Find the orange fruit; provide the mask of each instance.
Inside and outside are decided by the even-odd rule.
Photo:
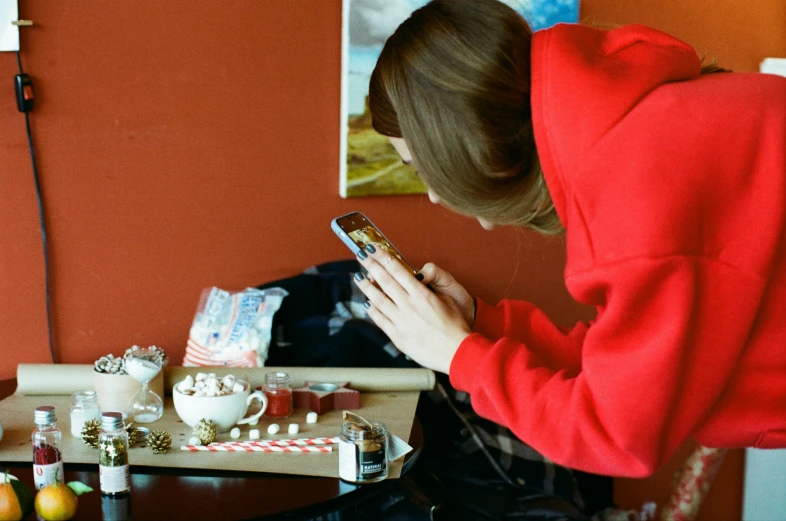
[[[32,494],[25,484],[15,478],[6,472],[4,475],[0,475],[0,521],[17,521],[23,519],[30,510],[32,502]]]
[[[65,521],[71,519],[76,513],[78,502],[77,494],[66,484],[60,482],[56,482],[45,487],[38,492],[35,498],[35,509],[38,515],[46,521]]]

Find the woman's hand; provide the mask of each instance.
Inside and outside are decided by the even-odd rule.
[[[476,305],[474,300],[467,290],[455,280],[451,274],[432,263],[427,263],[419,273],[423,275],[422,283],[429,285],[437,293],[451,298],[457,305],[462,315],[469,326],[472,327],[475,320]]]
[[[366,304],[369,316],[388,336],[397,348],[421,365],[448,374],[451,362],[460,344],[472,332],[461,310],[453,297],[430,290],[394,257],[380,248],[369,246],[357,256],[377,286],[358,273],[355,278],[357,284],[369,300]],[[447,273],[439,270],[442,275]]]

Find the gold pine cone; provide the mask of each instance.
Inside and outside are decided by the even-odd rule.
[[[98,448],[98,441],[101,428],[101,421],[96,419],[93,419],[86,421],[81,431],[82,441],[89,446],[94,448]]]
[[[154,453],[161,454],[169,452],[172,443],[170,434],[167,431],[153,430],[148,437],[148,444]]]
[[[135,445],[137,441],[137,436],[138,432],[136,427],[133,423],[129,422],[124,425],[125,430],[128,436],[129,444],[129,448]]]
[[[200,439],[203,445],[208,445],[216,440],[216,427],[211,420],[208,420],[202,417],[194,428],[194,435]]]

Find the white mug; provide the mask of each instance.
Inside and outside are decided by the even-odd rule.
[[[176,412],[184,423],[193,429],[201,419],[211,420],[216,426],[217,432],[225,432],[231,429],[235,424],[246,424],[258,419],[265,411],[269,402],[264,392],[257,390],[250,393],[250,384],[243,380],[236,380],[245,387],[243,391],[217,396],[196,396],[184,394],[179,391],[176,384],[173,389],[173,400]],[[261,407],[259,411],[248,417],[244,417],[249,407],[253,401],[260,401]]]

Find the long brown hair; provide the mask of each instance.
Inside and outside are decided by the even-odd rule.
[[[424,183],[447,205],[460,213],[483,218],[495,224],[526,226],[544,233],[563,232],[539,165],[532,127],[530,103],[530,46],[532,32],[526,21],[513,9],[496,0],[434,0],[413,13],[386,42],[370,80],[369,103],[373,128],[385,136],[405,138]]]

